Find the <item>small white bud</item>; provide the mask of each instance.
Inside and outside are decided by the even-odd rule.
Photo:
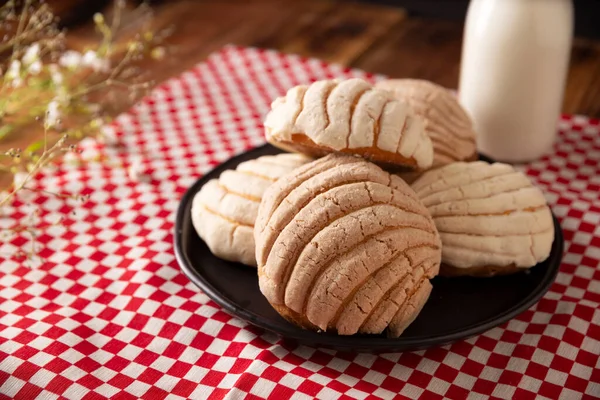
[[[81,53],[73,50],[69,50],[62,54],[59,60],[59,65],[60,65],[71,70],[75,70],[81,65],[82,61],[82,57]]]
[[[21,62],[18,60],[13,60],[10,65],[6,73],[5,78],[7,82],[11,82],[12,86],[16,87],[20,86],[22,82],[21,75]]]
[[[13,186],[16,187],[20,187],[26,183],[26,180],[28,176],[28,173],[23,171],[18,171],[20,172],[16,172],[13,176]]]
[[[49,69],[51,76],[52,81],[55,86],[59,86],[63,84],[64,78],[63,80],[63,75],[59,68],[57,64],[49,64]]]
[[[39,60],[39,55],[40,47],[39,43],[34,43],[34,44],[28,47],[23,56],[22,59],[23,64],[27,66],[30,65]]]
[[[38,60],[39,61],[35,61],[28,66],[28,72],[33,75],[36,75],[40,73],[42,69],[42,63]]]
[[[106,72],[110,69],[110,64],[108,60],[100,58],[96,52],[91,50],[89,50],[83,55],[82,62],[83,65],[90,68],[96,72]]]
[[[93,15],[93,19],[95,23],[99,25],[104,23],[104,16],[100,13],[96,13]]]
[[[50,129],[58,125],[59,121],[60,114],[59,109],[59,102],[56,100],[52,100],[47,107],[45,121],[44,123],[45,129]]]

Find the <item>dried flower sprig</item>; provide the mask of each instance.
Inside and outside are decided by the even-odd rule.
[[[0,219],[6,214],[4,208],[23,190],[33,190],[28,184],[40,170],[66,153],[78,153],[76,142],[83,138],[97,135],[111,118],[106,112],[108,95],[118,90],[127,92],[130,97],[137,98],[151,87],[152,82],[141,80],[135,62],[145,57],[157,58],[165,52],[162,44],[164,33],[154,34],[146,23],[129,41],[119,40],[120,25],[126,1],[116,0],[111,20],[107,21],[102,13],[95,14],[93,20],[100,39],[96,46],[79,51],[65,50],[66,33],[59,28],[58,21],[47,4],[40,0],[9,1],[0,7],[0,32],[5,33],[0,43],[0,56],[5,55],[5,61],[0,61],[0,143],[27,136],[28,132],[43,131],[43,138],[37,133],[23,150],[12,148],[0,153],[0,173],[13,174],[13,184],[7,193],[0,193]],[[9,235],[28,233],[33,243],[37,235],[32,216],[24,226],[19,223],[6,229]],[[151,10],[143,4],[135,10],[146,21],[151,21]],[[49,192],[60,198],[80,200],[85,197]],[[28,258],[36,256],[33,249]]]

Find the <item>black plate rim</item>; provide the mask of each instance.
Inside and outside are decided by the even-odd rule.
[[[402,338],[390,339],[383,337],[355,336],[343,336],[332,334],[322,334],[302,329],[289,323],[289,329],[284,331],[272,326],[269,322],[264,320],[258,315],[250,312],[229,302],[191,263],[187,258],[183,248],[182,227],[188,213],[194,196],[203,185],[215,175],[237,164],[251,153],[261,154],[272,146],[265,144],[236,155],[226,160],[197,180],[185,193],[180,201],[176,215],[174,231],[174,245],[176,259],[183,273],[212,300],[232,315],[266,331],[274,333],[286,339],[291,340],[314,347],[313,343],[318,343],[321,347],[341,349],[354,352],[356,348],[367,348],[374,352],[396,349],[398,351],[415,350],[447,344],[478,335],[507,322],[521,314],[537,303],[548,291],[554,282],[559,271],[564,251],[564,242],[562,228],[553,212],[552,216],[555,229],[555,241],[556,251],[560,256],[551,260],[546,273],[538,286],[538,290],[534,291],[521,302],[513,307],[498,315],[466,329],[462,329],[439,336],[424,336],[412,338]],[[316,335],[314,339],[309,340],[304,336],[308,335]],[[484,160],[492,162],[488,157],[482,156]]]

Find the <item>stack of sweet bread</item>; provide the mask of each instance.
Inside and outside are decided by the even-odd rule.
[[[411,324],[426,303],[432,289],[431,279],[438,275],[491,277],[525,270],[548,258],[554,237],[553,219],[542,192],[510,165],[477,161],[476,136],[468,115],[448,90],[430,82],[404,79],[383,81],[374,86],[361,79],[327,80],[295,87],[273,102],[264,124],[267,142],[290,153],[263,157],[243,163],[204,185],[193,201],[192,220],[197,232],[216,256],[258,267],[259,289],[278,313],[302,328],[348,335],[360,333],[398,337]]]

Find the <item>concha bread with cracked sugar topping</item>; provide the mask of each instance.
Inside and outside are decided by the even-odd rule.
[[[442,241],[442,258],[441,275],[452,276],[468,275],[473,276],[490,276],[508,274],[524,270],[544,261],[549,255],[554,238],[554,227],[552,215],[542,192],[531,183],[527,176],[506,164],[498,163],[490,164],[481,161],[455,163],[425,173],[411,185],[433,217]]]
[[[389,337],[398,337],[418,315],[428,298],[432,288],[430,281],[438,272],[441,254],[440,241],[434,224],[426,209],[409,186],[398,177],[387,173],[374,164],[353,156],[331,154],[301,167],[272,185],[266,192],[260,205],[255,227],[256,254],[260,290],[270,303],[283,317],[304,328],[319,331],[332,331],[345,336],[359,333],[378,334],[387,329]]]
[[[240,163],[235,170],[226,170],[217,179],[213,179],[206,183],[193,199],[191,214],[193,226],[199,235],[205,242],[213,254],[225,260],[237,262],[252,266],[256,266],[253,230],[260,202],[265,191],[275,180],[311,160],[307,157],[299,154],[280,154],[273,156],[264,156]]]
[[[398,100],[406,102],[412,109],[415,114],[423,119],[425,130],[431,139],[434,152],[433,167],[437,167],[458,161],[477,161],[476,135],[470,117],[452,93],[445,88],[430,81],[414,79],[392,79],[379,82],[374,87],[391,91]]]
[[[309,85],[300,85],[290,89],[284,97],[277,98],[273,103],[264,123],[267,142],[285,150],[295,151],[318,157],[334,152],[358,155],[381,165],[389,167],[400,167],[410,170],[424,170],[431,166],[433,159],[433,150],[431,141],[424,130],[423,121],[414,115],[407,104],[396,99],[390,92],[378,89],[362,79],[355,78],[342,81],[332,80],[317,81]]]

